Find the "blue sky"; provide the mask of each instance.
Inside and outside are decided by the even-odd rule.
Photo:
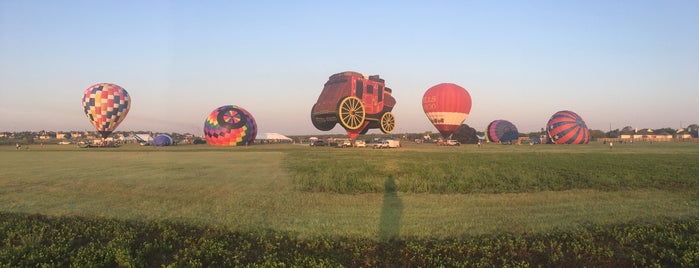
[[[0,131],[43,130],[93,130],[79,103],[85,88],[102,81],[119,84],[129,92],[133,100],[130,112],[118,130],[149,130],[157,132],[186,132],[202,134],[205,116],[220,105],[240,105],[253,114],[261,132],[279,132],[290,135],[327,133],[313,128],[309,113],[329,75],[346,70],[380,75],[393,90],[398,103],[394,109],[398,132],[435,131],[420,107],[422,95],[431,86],[445,82],[455,83],[469,90],[474,105],[465,123],[481,131],[494,119],[510,120],[523,132],[538,131],[557,110],[572,110],[582,116],[590,128],[606,130],[631,126],[639,128],[679,128],[699,121],[699,1],[248,1],[5,1],[0,1]],[[339,125],[328,133],[345,133]]]

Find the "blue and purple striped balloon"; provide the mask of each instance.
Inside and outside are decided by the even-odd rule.
[[[160,134],[155,137],[152,142],[153,146],[169,146],[173,144],[173,140],[172,139],[169,135],[165,134]]]
[[[495,120],[489,124],[486,130],[485,135],[488,141],[493,142],[509,143],[510,142],[517,141],[519,136],[518,131],[515,125],[510,122],[506,120]]]

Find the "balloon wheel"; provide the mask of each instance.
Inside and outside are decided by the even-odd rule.
[[[347,97],[340,102],[338,115],[339,115],[342,126],[346,128],[346,129],[355,130],[361,127],[364,123],[366,114],[361,100],[355,97]]]
[[[392,132],[395,128],[395,119],[391,112],[387,112],[382,115],[380,123],[380,127],[382,132],[388,134]]]

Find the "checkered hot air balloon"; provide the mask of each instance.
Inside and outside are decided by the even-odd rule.
[[[252,115],[247,111],[241,107],[233,105],[226,105],[218,108],[211,112],[205,121],[204,128],[205,138],[209,144],[216,146],[239,146],[252,144],[255,139],[257,132],[257,128],[256,123]]]
[[[86,89],[82,98],[82,103],[85,113],[90,121],[103,138],[109,136],[124,119],[129,111],[131,103],[131,99],[127,91],[118,85],[107,83],[101,83],[93,85]]]
[[[581,117],[577,114],[571,111],[558,111],[549,120],[547,124],[547,130],[549,138],[556,144],[587,144],[589,140],[589,130]]]
[[[485,135],[488,140],[492,142],[500,142],[505,143],[515,141],[518,139],[518,131],[515,125],[510,122],[506,120],[495,120],[489,124],[486,130]]]

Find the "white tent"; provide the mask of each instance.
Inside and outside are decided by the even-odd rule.
[[[292,139],[281,134],[277,133],[262,133],[257,135],[256,140],[266,141],[273,142],[290,142],[293,140]]]

